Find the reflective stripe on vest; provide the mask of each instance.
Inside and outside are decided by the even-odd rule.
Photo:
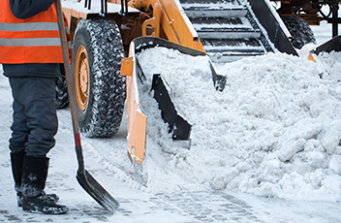
[[[61,43],[60,38],[41,38],[23,39],[1,39],[0,37],[0,44],[1,46],[10,47],[20,47],[43,46],[61,46]]]
[[[34,23],[0,23],[0,31],[59,31],[58,24],[50,22],[39,22]]]
[[[16,24],[8,23],[0,23],[0,31],[22,32],[33,31],[59,31],[59,29],[58,24],[49,22],[44,22],[40,23],[14,23]],[[60,38],[20,38],[16,39],[8,38],[0,38],[0,46],[59,46],[61,45]]]

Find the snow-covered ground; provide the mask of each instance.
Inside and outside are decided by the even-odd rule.
[[[147,187],[140,186],[132,177],[133,168],[127,156],[127,123],[125,114],[119,133],[109,139],[90,139],[82,137],[86,168],[121,205],[114,215],[110,215],[79,186],[75,177],[77,168],[70,113],[69,109],[58,110],[59,126],[56,147],[50,151],[50,170],[45,192],[58,194],[62,199],[58,202],[71,208],[67,215],[54,216],[26,213],[17,207],[10,165],[8,145],[11,121],[11,94],[7,79],[0,74],[0,151],[3,155],[0,159],[0,222],[125,222],[129,223],[162,222],[236,222],[294,223],[299,222],[330,223],[341,222],[340,212],[341,208],[341,147],[339,143],[341,136],[341,89],[340,85],[341,55],[334,53],[315,57],[317,63],[283,54],[274,54],[251,58],[224,65],[216,65],[219,72],[227,75],[227,86],[223,92],[215,92],[206,67],[206,58],[194,58],[161,48],[143,52],[139,59],[154,65],[143,68],[147,75],[160,70],[172,88],[171,95],[180,113],[192,126],[190,150],[174,146],[147,87],[141,90],[141,104],[148,117],[148,125],[146,166],[149,176]],[[331,24],[313,27],[319,45],[331,37]]]

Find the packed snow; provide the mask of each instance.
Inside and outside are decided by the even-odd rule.
[[[236,62],[217,66],[218,73],[227,75],[227,86],[223,92],[216,91],[213,86],[207,58],[184,55],[175,50],[159,47],[143,51],[138,57],[143,70],[151,81],[153,73],[160,73],[166,80],[170,87],[170,95],[180,115],[192,125],[190,149],[175,147],[154,101],[148,85],[141,88],[141,106],[148,118],[148,132],[146,165],[149,178],[148,187],[154,191],[205,190],[205,189],[236,190],[261,196],[282,198],[296,200],[325,201],[339,202],[341,191],[341,148],[339,144],[341,137],[341,92],[340,79],[341,53],[333,53],[316,56],[317,63],[301,58],[280,53],[244,59]]]

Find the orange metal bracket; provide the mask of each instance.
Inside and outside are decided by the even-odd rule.
[[[121,69],[121,75],[129,76],[133,76],[133,70],[134,64],[133,57],[127,57],[129,58],[125,58],[122,60]]]
[[[157,3],[155,3],[153,7],[153,17],[145,21],[142,25],[142,36],[147,36],[146,29],[147,31],[147,26],[150,25],[153,29],[153,33],[150,35],[154,37],[159,37],[160,33],[160,5]]]

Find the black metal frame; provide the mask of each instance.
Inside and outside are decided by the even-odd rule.
[[[120,14],[124,16],[128,14],[128,0],[124,0],[124,4],[122,0],[121,0],[121,10]]]
[[[338,13],[339,5],[334,5],[330,6],[331,8],[332,14],[332,18],[330,19],[328,19],[328,23],[332,23],[332,36],[334,37],[338,35],[338,24],[340,24],[341,23],[341,19],[338,17]]]
[[[99,14],[100,16],[105,17],[106,17],[108,10],[108,1],[106,0],[100,0],[101,2],[101,10]],[[120,15],[122,15],[124,16],[128,14],[128,0],[121,0],[121,8]],[[87,8],[89,11],[91,8],[91,0],[85,0],[84,4],[84,8]]]

